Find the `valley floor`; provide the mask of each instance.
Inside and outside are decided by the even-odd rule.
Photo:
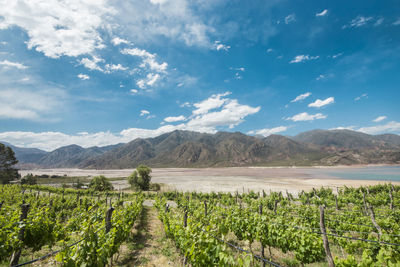
[[[203,192],[244,192],[253,191],[258,192],[263,190],[267,192],[272,191],[287,191],[296,194],[302,190],[308,191],[322,186],[333,188],[345,186],[354,187],[386,183],[391,179],[393,184],[400,184],[400,167],[375,166],[375,167],[280,167],[273,168],[271,167],[249,167],[227,168],[154,168],[152,174],[152,182],[162,184],[164,190],[192,191]],[[81,180],[83,182],[88,182],[90,176],[101,175],[111,178],[113,184],[116,189],[128,188],[127,177],[132,173],[133,169],[109,170],[67,169],[39,169],[37,170],[23,170],[19,172],[23,176],[30,172],[34,174],[64,175],[76,177],[86,177],[87,181]],[[347,179],[342,177],[355,177],[355,179]]]

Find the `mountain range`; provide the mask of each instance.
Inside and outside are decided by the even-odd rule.
[[[68,145],[49,152],[33,148],[22,148],[3,142],[14,150],[19,163],[18,168],[33,168],[37,167],[46,168],[85,168],[106,169],[133,168],[140,164],[144,164],[154,167],[212,167],[235,166],[302,166],[325,165],[380,164],[400,164],[400,136],[393,134],[371,135],[359,132],[347,130],[315,130],[301,133],[293,137],[277,135],[271,135],[267,137],[249,136],[239,132],[220,132],[212,134],[178,130],[152,138],[138,138],[128,143],[99,147],[84,148],[77,145]]]

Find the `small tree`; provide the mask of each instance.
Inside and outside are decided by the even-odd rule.
[[[113,187],[111,183],[105,176],[101,175],[102,176],[94,176],[89,185],[90,188],[95,190],[98,191],[106,191],[113,190]]]
[[[151,178],[150,173],[152,172],[151,168],[148,167],[144,165],[139,165],[133,173],[128,177],[128,181],[131,185],[133,187],[137,188],[141,190],[149,190]]]
[[[18,172],[18,170],[13,168],[12,166],[18,163],[18,161],[15,157],[14,151],[9,147],[5,146],[4,144],[0,143],[0,184],[6,184],[15,179],[19,177]]]
[[[31,173],[28,174],[21,179],[21,184],[34,185],[38,184],[37,183],[37,177],[35,176]]]

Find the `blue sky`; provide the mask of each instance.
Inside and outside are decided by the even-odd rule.
[[[389,133],[400,134],[400,6],[397,1],[280,1],[164,0],[108,1],[104,0],[36,1],[32,0],[10,1],[0,0],[0,123],[0,139],[22,147],[36,147],[47,150],[74,143],[85,147],[126,142],[138,137],[151,137],[177,129],[214,133],[218,131],[236,131],[267,136],[273,134],[293,135],[312,129],[348,128],[372,134]]]

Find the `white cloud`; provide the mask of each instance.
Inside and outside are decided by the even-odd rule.
[[[34,48],[48,57],[57,58],[64,55],[74,57],[86,54],[90,54],[97,49],[104,48],[103,41],[98,31],[99,28],[103,26],[103,19],[107,16],[114,13],[114,9],[107,7],[107,0],[87,1],[82,0],[60,1],[55,0],[39,1],[34,1],[24,0],[16,1],[0,0],[0,16],[4,17],[0,25],[0,29],[4,29],[15,25],[26,31],[29,37],[27,44],[29,49]]]
[[[149,115],[151,113],[147,110],[141,110],[140,115],[141,116]]]
[[[311,60],[315,60],[319,58],[319,56],[315,56],[303,55],[298,55],[288,63],[298,63]]]
[[[294,99],[290,102],[294,102],[292,103],[297,102],[305,99],[311,95],[311,92],[306,92],[306,93],[299,95]]]
[[[340,53],[332,55],[332,59],[333,57],[334,59],[343,55],[343,52],[340,52]]]
[[[323,119],[327,118],[327,116],[320,113],[314,114],[308,114],[307,112],[303,112],[288,118],[285,119],[287,120],[291,120],[296,122],[299,121],[312,121],[318,119]]]
[[[372,18],[374,17],[367,17],[359,15],[360,16],[358,16],[349,22],[349,24],[345,25],[342,27],[343,29],[348,28],[357,28],[365,25],[374,19]]]
[[[366,93],[363,93],[363,94],[359,96],[354,99],[356,101],[358,101],[365,98],[365,99],[369,97],[368,96]]]
[[[136,89],[131,89],[130,92],[132,94],[137,94],[138,92],[138,90]]]
[[[10,67],[19,69],[21,70],[29,68],[21,63],[8,61],[9,60],[2,60],[4,61],[0,61],[0,65],[7,67]]]
[[[130,42],[128,40],[122,39],[118,37],[113,38],[111,41],[113,44],[113,45],[117,46],[121,44],[130,44]]]
[[[173,116],[164,118],[165,123],[166,122],[171,122],[169,123],[174,122],[182,121],[186,120],[186,117],[182,115],[174,117]]]
[[[123,49],[120,53],[135,56],[142,58],[142,62],[140,66],[141,67],[143,68],[148,67],[150,70],[160,72],[165,72],[168,66],[167,62],[159,63],[156,60],[156,54],[152,54],[145,50],[144,50],[137,48],[134,48],[130,49]]]
[[[123,66],[120,64],[106,64],[105,67],[105,71],[106,73],[110,73],[114,71],[124,71],[128,70],[128,68]]]
[[[183,107],[181,108],[186,107],[191,107],[191,104],[189,102],[185,102],[181,104],[180,103],[180,107]]]
[[[396,26],[400,25],[400,18],[398,18],[394,23],[393,21],[393,25]]]
[[[226,92],[222,94],[215,94],[213,95],[209,98],[203,101],[198,103],[194,103],[193,106],[197,109],[193,111],[194,116],[195,115],[199,115],[204,114],[210,111],[210,110],[218,108],[222,106],[228,99],[223,97],[227,96],[231,94],[231,92]]]
[[[65,145],[76,144],[84,147],[99,146],[128,142],[138,137],[143,138],[155,137],[175,130],[189,130],[201,132],[213,133],[217,132],[217,127],[229,126],[231,128],[243,122],[245,117],[258,112],[261,107],[252,107],[245,105],[239,104],[237,100],[226,98],[216,111],[202,113],[198,115],[192,114],[187,123],[183,123],[176,125],[164,125],[156,129],[129,128],[117,133],[104,132],[90,133],[79,133],[75,135],[70,135],[59,132],[44,132],[38,133],[17,131],[19,132],[4,132],[0,133],[0,139],[22,147],[35,147],[49,151]],[[148,110],[141,110],[141,116],[147,116],[147,119],[154,117]],[[48,99],[44,99],[43,102],[47,103]],[[215,94],[209,98],[215,97]],[[204,103],[204,100],[198,103]]]
[[[332,104],[335,102],[334,99],[334,97],[329,97],[324,100],[317,99],[315,102],[309,104],[308,107],[312,107],[319,108],[327,105]]]
[[[28,90],[30,89],[15,88],[11,89],[4,89],[0,90],[0,119],[13,119],[36,120],[34,121],[44,120],[48,115],[52,115],[55,108],[59,108],[61,104],[59,99],[63,97],[64,93],[56,88],[45,90],[44,89],[33,91]]]
[[[376,134],[394,132],[400,132],[400,122],[393,121],[386,123],[386,124],[368,127],[363,127],[358,129],[358,131],[363,132],[369,134]]]
[[[270,48],[268,50],[267,48],[267,53],[271,53],[275,50],[271,48]]]
[[[328,10],[326,9],[325,9],[319,13],[315,13],[317,14],[314,16],[319,17],[324,16],[328,14]]]
[[[275,134],[282,132],[284,132],[289,128],[285,126],[278,126],[280,127],[270,128],[268,130],[268,128],[257,130],[253,130],[248,132],[248,134],[250,134],[261,135],[265,137],[270,135]]]
[[[216,30],[211,26],[212,22],[207,20],[206,16],[202,16],[201,6],[204,1],[200,2],[196,2],[184,0],[153,0],[153,2],[146,0],[138,0],[133,2],[129,1],[117,1],[118,17],[114,19],[120,26],[116,29],[124,36],[142,45],[148,43],[163,42],[167,39],[177,42],[182,42],[188,46],[198,46],[210,49],[215,49],[214,43],[210,41],[209,35],[215,35]]]
[[[288,24],[296,21],[296,17],[294,13],[292,14],[291,14],[285,17],[284,22],[285,20],[285,24]]]
[[[228,51],[231,47],[228,45],[223,44],[219,41],[215,41],[214,45],[216,50],[218,51],[221,50]]]
[[[85,74],[78,74],[77,77],[83,80],[87,80],[91,78],[87,75]]]
[[[82,58],[79,62],[87,68],[91,70],[97,70],[103,72],[104,70],[97,64],[105,61],[101,58],[96,56],[92,56],[92,59],[86,58]]]
[[[372,121],[374,122],[380,122],[386,119],[388,117],[386,116],[379,116]]]

